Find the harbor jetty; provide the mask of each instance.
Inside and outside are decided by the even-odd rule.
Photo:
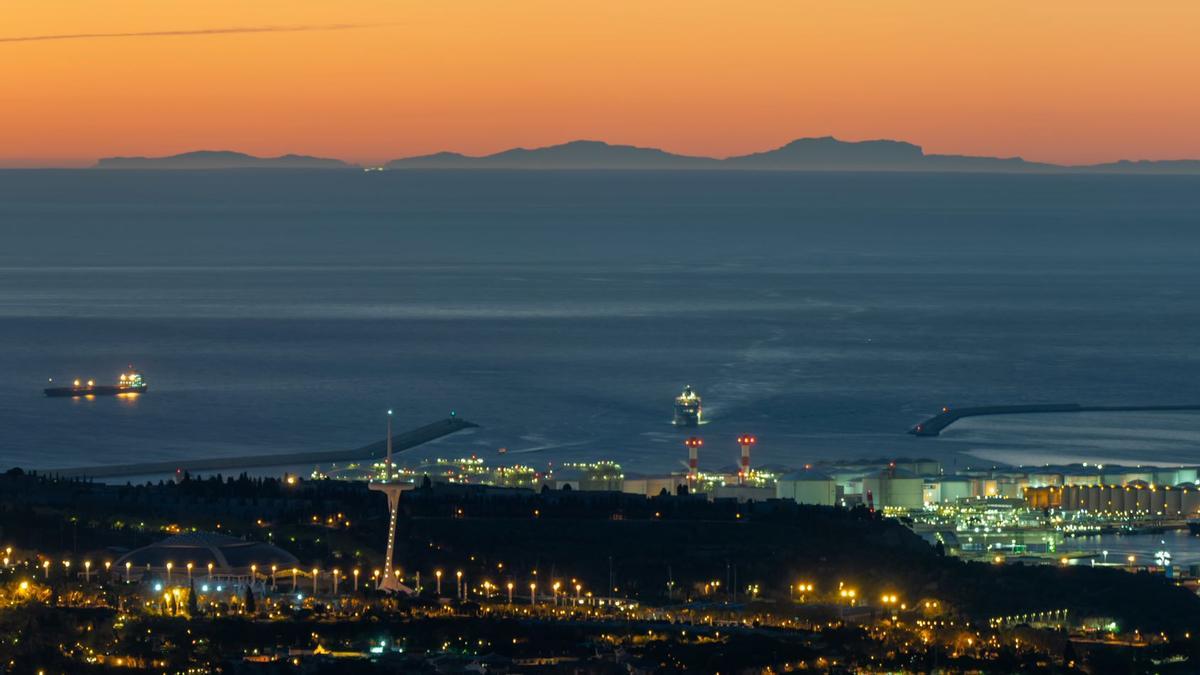
[[[178,471],[212,471],[312,464],[324,464],[376,459],[382,458],[386,450],[386,439],[357,448],[341,450],[208,458],[80,467],[51,471],[58,476],[72,478],[102,478],[142,476],[174,473]],[[450,417],[392,436],[393,452],[400,452],[478,425],[456,417]]]
[[[940,413],[912,427],[908,433],[924,437],[935,437],[948,427],[962,418],[978,416],[1016,414],[1102,412],[1171,412],[1200,411],[1200,404],[1144,406],[1088,406],[1072,403],[1066,404],[1037,404],[986,406],[956,408],[944,407]]]

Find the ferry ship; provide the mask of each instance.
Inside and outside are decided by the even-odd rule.
[[[687,384],[679,396],[675,397],[673,425],[684,427],[695,427],[700,425],[702,420],[702,408],[700,396],[695,393],[691,386]]]
[[[139,394],[147,392],[148,384],[143,375],[135,371],[120,374],[117,385],[96,385],[94,380],[85,380],[75,379],[71,386],[59,387],[49,387],[44,389],[45,395],[49,397],[67,397],[100,396],[127,394]]]

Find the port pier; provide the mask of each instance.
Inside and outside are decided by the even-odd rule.
[[[323,464],[384,458],[387,449],[385,439],[354,449],[330,451],[319,451],[234,457],[217,457],[189,460],[174,460],[128,464],[51,469],[44,472],[70,478],[99,478],[126,477],[173,473],[177,471],[206,471],[229,470],[310,464]],[[455,417],[437,421],[412,430],[391,436],[393,447],[398,451],[406,450],[460,431],[479,426],[468,421]]]
[[[1200,411],[1200,404],[1144,406],[1086,406],[1073,403],[1067,404],[1039,404],[983,406],[956,408],[943,408],[942,412],[912,427],[907,433],[924,437],[936,437],[944,430],[959,420],[968,417],[1015,414],[1066,413],[1093,412],[1177,412]]]

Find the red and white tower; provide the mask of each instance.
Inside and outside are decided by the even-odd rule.
[[[693,486],[698,479],[698,449],[703,443],[702,439],[692,436],[685,441],[685,445],[688,449],[688,476],[689,488]]]
[[[744,485],[748,479],[750,472],[750,453],[752,446],[756,444],[756,437],[752,435],[746,434],[738,437],[738,442],[741,449],[741,454],[738,478],[739,484]]]

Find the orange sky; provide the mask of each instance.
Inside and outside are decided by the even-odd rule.
[[[69,164],[113,154],[161,155],[194,149],[234,149],[258,154],[303,153],[370,162],[445,149],[479,153],[587,138],[721,156],[775,147],[795,137],[832,134],[845,139],[894,138],[920,143],[927,151],[1000,155],[1068,163],[1117,159],[1200,157],[1200,3],[1195,0],[733,0],[176,0],[6,0],[0,8],[0,164]],[[334,24],[366,25],[351,29],[12,42],[13,37]]]

